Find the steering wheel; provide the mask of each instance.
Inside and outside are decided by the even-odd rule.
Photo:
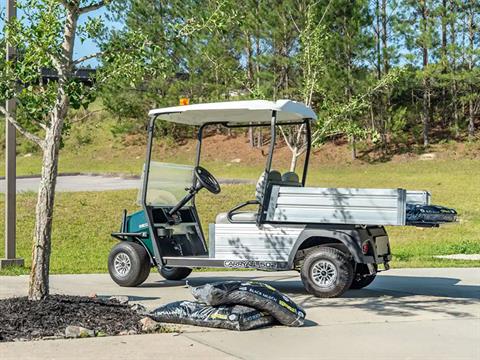
[[[204,168],[200,166],[196,166],[194,169],[194,173],[196,178],[202,187],[206,188],[210,193],[216,194],[220,193],[221,189],[219,184],[218,182],[212,174]]]

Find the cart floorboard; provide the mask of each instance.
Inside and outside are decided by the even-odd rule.
[[[163,257],[166,266],[171,267],[203,267],[226,268],[248,268],[264,270],[288,270],[288,262],[280,261],[264,261],[245,259],[240,260],[236,259],[220,259],[203,256],[181,257]]]

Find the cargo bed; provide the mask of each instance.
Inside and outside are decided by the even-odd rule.
[[[413,191],[402,189],[370,189],[348,188],[328,188],[294,187],[273,185],[269,205],[266,215],[266,220],[271,222],[304,223],[376,225],[403,226],[407,225],[422,226],[437,226],[443,223],[456,221],[456,212],[451,209],[430,205],[431,197],[429,191]],[[415,216],[412,216],[412,208],[416,209]],[[423,207],[429,210],[424,211]],[[439,212],[438,217],[435,211]]]

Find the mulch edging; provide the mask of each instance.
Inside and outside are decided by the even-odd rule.
[[[108,300],[95,297],[85,297],[61,295],[51,295],[47,299],[39,301],[30,301],[25,297],[12,298],[0,300],[0,342],[11,341],[22,341],[56,337],[61,338],[65,337],[65,329],[69,326],[78,326],[94,331],[95,336],[118,335],[127,333],[131,334],[145,332],[140,321],[146,316],[140,312],[133,309],[127,304],[122,304],[115,300]]]

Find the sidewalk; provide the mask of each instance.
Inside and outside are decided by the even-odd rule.
[[[160,334],[69,340],[41,341],[25,343],[0,343],[0,359],[150,359],[154,358],[179,359],[262,359],[269,360],[297,358],[348,359],[354,358],[425,359],[480,359],[480,268],[464,269],[408,269],[392,270],[381,274],[368,289],[347,292],[341,299],[319,299],[306,295],[297,274],[293,272],[279,273],[251,272],[195,272],[189,279],[189,284],[196,285],[235,277],[265,281],[291,296],[306,309],[308,322],[301,328],[289,328],[279,326],[247,332],[240,332],[184,326],[181,334]],[[191,299],[188,289],[180,283],[168,282],[153,272],[145,284],[138,288],[122,288],[113,283],[106,274],[96,275],[58,275],[50,277],[52,292],[85,295],[95,292],[100,296],[128,295],[131,302],[140,302],[150,309],[167,302],[184,299]],[[0,297],[26,295],[28,276],[0,277]]]

